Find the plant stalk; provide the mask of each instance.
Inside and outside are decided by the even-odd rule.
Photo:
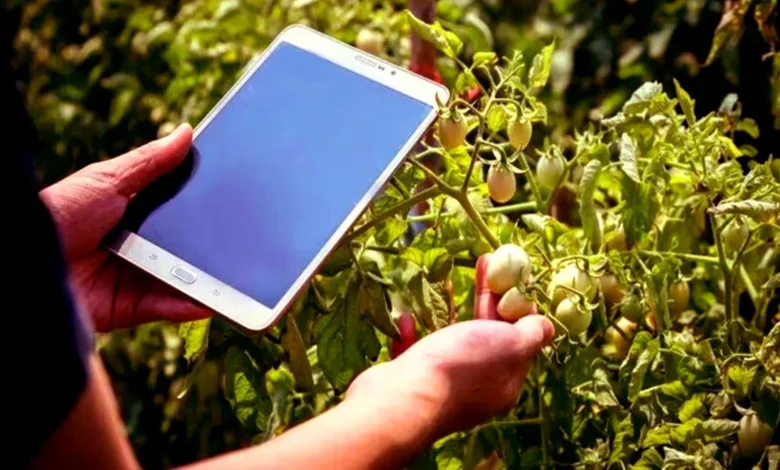
[[[424,201],[437,196],[441,193],[441,189],[436,186],[432,186],[411,197],[408,199],[399,203],[387,210],[379,214],[368,222],[355,229],[345,237],[345,241],[348,243],[366,232],[379,223],[401,212],[407,212],[416,205]]]

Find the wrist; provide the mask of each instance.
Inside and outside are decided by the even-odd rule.
[[[369,418],[376,426],[376,431],[383,435],[383,442],[390,442],[395,449],[408,449],[415,455],[425,450],[446,432],[446,388],[441,381],[418,364],[406,364],[399,359],[388,363],[382,364],[364,372],[349,391],[348,398],[340,405],[350,409],[359,410],[369,414]]]

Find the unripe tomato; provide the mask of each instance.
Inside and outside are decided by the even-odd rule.
[[[578,269],[575,264],[569,264],[554,275],[548,289],[548,293],[552,300],[553,306],[557,306],[563,299],[572,295],[569,291],[558,286],[566,286],[584,294],[592,287],[592,282],[588,274]],[[595,290],[593,288],[587,299],[592,300],[595,295]]]
[[[468,131],[465,119],[459,116],[441,119],[439,123],[439,138],[441,145],[447,149],[453,149],[463,145]]]
[[[760,417],[754,412],[750,411],[740,420],[740,428],[738,434],[738,443],[740,452],[744,455],[749,457],[758,455],[770,444],[773,431],[771,427],[762,421]]]
[[[381,55],[384,51],[384,45],[385,39],[383,35],[379,32],[369,28],[360,29],[356,39],[356,47],[364,51],[374,55]]]
[[[395,359],[417,342],[417,338],[416,325],[413,317],[409,312],[405,312],[400,315],[396,321],[400,335],[400,339],[391,339],[390,354],[391,359]]]
[[[574,301],[570,298],[564,298],[558,305],[555,310],[555,316],[558,321],[565,326],[570,337],[576,337],[587,330],[592,320],[592,312],[589,310],[583,313],[579,311]],[[559,328],[558,335],[564,335],[563,330]]]
[[[637,324],[623,317],[620,317],[616,324],[629,338],[624,337],[618,330],[611,326],[607,329],[605,338],[606,344],[610,346],[616,357],[622,359],[626,356],[631,345],[631,341],[637,329]]]
[[[610,307],[621,302],[625,294],[623,289],[618,282],[617,277],[613,274],[606,274],[601,276],[599,280],[601,292],[603,293],[607,306]]]
[[[610,238],[606,241],[606,247],[608,251],[614,250],[621,251],[627,251],[626,235],[622,224],[616,231],[612,233]]]
[[[739,251],[749,235],[749,229],[746,223],[738,218],[736,218],[724,228],[722,235],[722,239],[727,249],[735,253]]]
[[[503,294],[521,282],[525,282],[531,273],[531,266],[529,258],[525,251],[519,246],[512,244],[507,244],[498,248],[491,256],[487,268],[487,282],[489,290],[496,294]]]
[[[520,119],[510,121],[507,130],[510,143],[517,149],[521,150],[525,149],[530,141],[532,134],[532,124],[526,120]]]
[[[536,171],[536,175],[539,185],[549,190],[551,190],[555,188],[563,174],[565,165],[563,159],[557,156],[550,157],[544,156],[540,158],[537,164]]]
[[[622,316],[631,321],[636,323],[640,322],[644,315],[646,309],[641,298],[633,292],[629,292],[622,300],[620,306],[620,311]]]
[[[668,292],[669,300],[669,309],[670,315],[673,320],[679,318],[680,314],[688,309],[690,298],[690,289],[689,284],[685,281],[677,281],[669,286]]]
[[[488,171],[487,180],[489,193],[492,199],[499,203],[504,203],[509,201],[514,197],[516,190],[516,181],[514,173],[507,167],[501,164],[492,165]]]
[[[518,287],[513,287],[504,294],[497,307],[498,313],[502,319],[509,321],[514,322],[525,316],[534,312],[535,308],[535,303],[519,291]]]

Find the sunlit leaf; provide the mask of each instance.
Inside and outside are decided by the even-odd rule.
[[[539,88],[544,87],[549,79],[551,60],[555,47],[555,43],[553,42],[543,48],[541,52],[534,57],[532,64],[529,70],[529,75],[528,79],[530,87]]]
[[[686,91],[682,87],[675,78],[674,81],[677,97],[681,107],[684,113],[689,127],[694,125],[696,121],[694,110],[695,106],[695,102]]]
[[[205,319],[192,322],[186,322],[179,325],[179,334],[184,342],[184,356],[187,361],[191,363],[200,357],[206,351],[208,344],[208,339],[211,319]]]
[[[639,174],[637,160],[637,152],[636,143],[630,135],[624,133],[621,135],[620,148],[620,158],[621,166],[625,174],[634,181],[638,183],[642,183]]]

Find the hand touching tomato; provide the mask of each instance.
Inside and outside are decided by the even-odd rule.
[[[369,369],[358,377],[349,389],[348,400],[361,401],[375,404],[384,403],[388,406],[413,406],[421,421],[426,423],[430,441],[451,432],[470,427],[508,410],[515,405],[525,377],[534,358],[553,337],[554,329],[550,321],[540,315],[527,315],[514,324],[498,320],[497,307],[500,296],[490,292],[487,285],[486,267],[491,255],[485,255],[477,262],[475,320],[458,323],[435,332],[423,338],[394,360]]]

